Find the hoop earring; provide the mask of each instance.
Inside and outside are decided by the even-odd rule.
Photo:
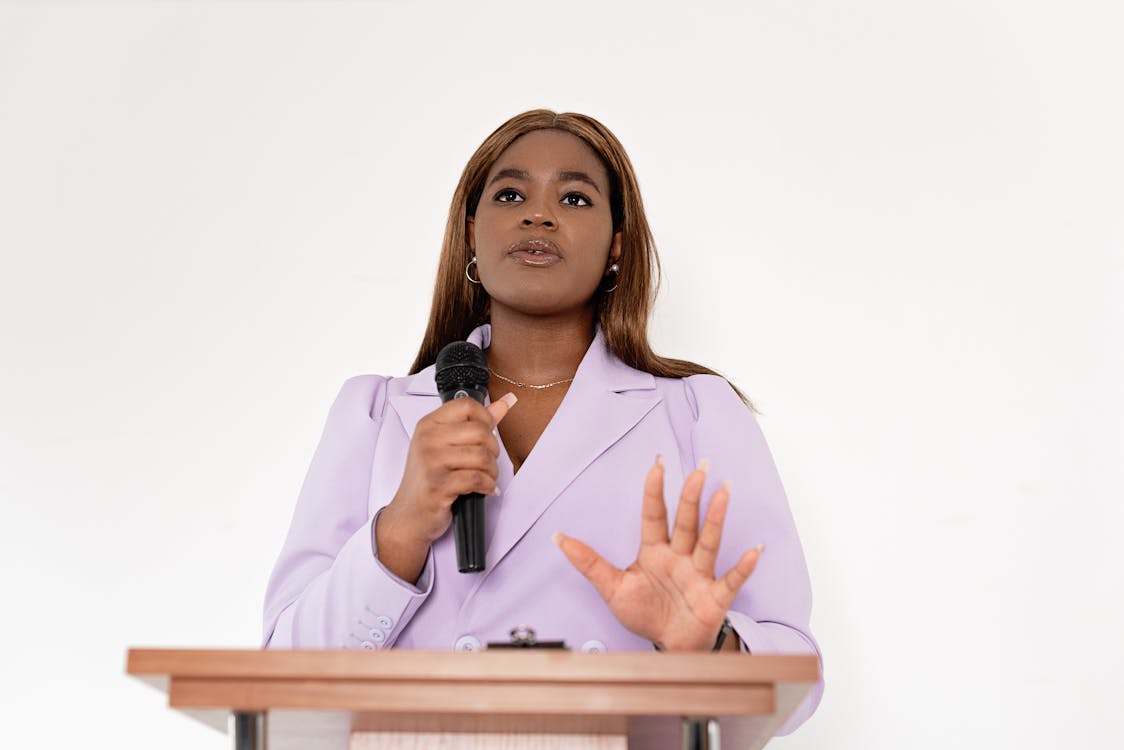
[[[613,291],[617,288],[619,281],[619,276],[620,268],[617,263],[613,263],[609,268],[606,277],[611,273],[613,274],[613,286],[606,289],[602,289],[602,292],[607,294]]]
[[[474,279],[470,274],[470,270],[473,266],[477,264],[477,259],[475,254],[467,265],[465,270],[465,274],[468,281],[472,283],[478,285],[482,283],[478,278]]]

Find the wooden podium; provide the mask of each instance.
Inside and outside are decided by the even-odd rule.
[[[366,750],[376,748],[643,748],[714,747],[719,730],[724,748],[762,748],[820,677],[816,656],[654,653],[587,654],[535,649],[511,649],[470,652],[399,651],[287,651],[129,649],[126,672],[166,690],[170,705],[225,732],[232,725],[237,750],[268,750]]]

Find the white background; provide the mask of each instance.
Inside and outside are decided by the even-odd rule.
[[[1013,0],[693,3],[671,12],[651,3],[476,3],[0,2],[0,565],[3,600],[0,705],[21,746],[227,748],[226,738],[164,708],[163,696],[123,674],[127,646],[258,646],[263,591],[329,405],[344,377],[360,372],[405,373],[421,337],[448,203],[461,168],[485,135],[512,114],[538,106],[594,114],[621,137],[637,170],[667,275],[652,332],[658,352],[703,362],[725,373],[754,399],[789,492],[815,586],[813,629],[824,649],[827,692],[817,715],[778,748],[1121,747],[1122,599],[1124,240],[1124,13],[1118,3]]]

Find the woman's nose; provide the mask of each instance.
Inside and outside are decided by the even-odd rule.
[[[528,200],[525,204],[525,213],[521,224],[526,227],[540,225],[549,228],[556,228],[556,218],[548,202],[542,201],[532,202]]]

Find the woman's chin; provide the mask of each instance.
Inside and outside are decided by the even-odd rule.
[[[495,318],[497,312],[508,311],[517,315],[541,317],[579,317],[592,310],[592,300],[581,301],[549,294],[546,290],[528,290],[522,293],[499,299],[492,297],[492,317]]]

